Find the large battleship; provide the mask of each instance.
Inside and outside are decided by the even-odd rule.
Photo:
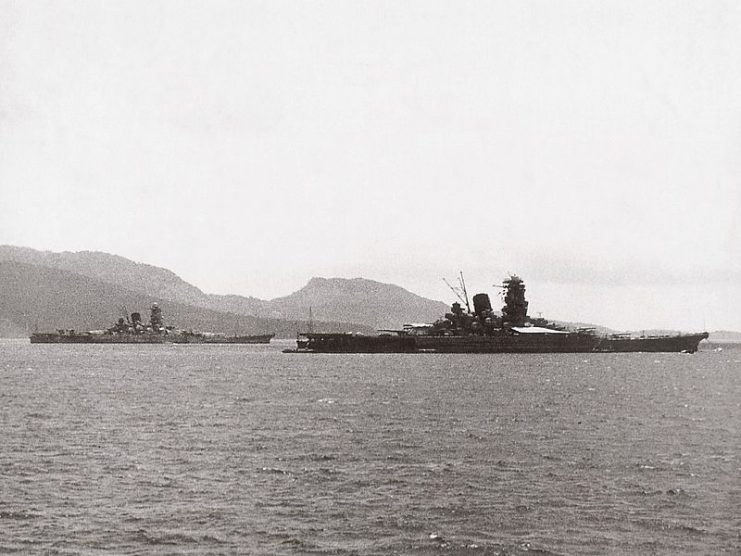
[[[488,294],[480,293],[473,296],[472,311],[462,275],[459,289],[452,288],[458,295],[460,301],[452,304],[451,311],[432,324],[406,325],[400,330],[387,330],[376,336],[366,335],[310,332],[299,335],[296,349],[285,351],[303,353],[361,353],[384,352],[407,353],[575,353],[598,352],[696,352],[701,340],[708,338],[708,333],[632,337],[628,335],[598,334],[594,328],[569,329],[540,318],[529,318],[524,281],[514,274],[502,282],[504,302],[500,315],[494,311]]]
[[[185,344],[262,344],[269,343],[274,334],[248,335],[233,335],[177,329],[172,326],[165,326],[163,322],[162,311],[157,303],[153,303],[150,310],[150,323],[143,323],[140,313],[134,312],[129,316],[125,310],[125,317],[120,317],[112,327],[102,330],[93,330],[85,332],[80,332],[70,329],[61,329],[54,332],[35,332],[30,337],[30,343],[82,343],[105,344],[162,344],[166,343]]]

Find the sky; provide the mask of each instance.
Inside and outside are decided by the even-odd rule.
[[[45,2],[0,0],[0,243],[54,251],[104,251],[171,270],[208,293],[233,293],[269,299],[299,290],[311,277],[362,277],[400,285],[417,294],[449,302],[456,300],[441,278],[454,282],[462,270],[470,293],[499,291],[492,287],[514,272],[527,282],[531,314],[627,329],[741,330],[741,8],[739,2],[623,1],[209,1]]]

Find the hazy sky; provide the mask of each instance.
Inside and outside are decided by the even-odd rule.
[[[207,292],[277,297],[301,288],[311,276],[365,277],[395,283],[420,294],[450,302],[453,296],[441,280],[463,270],[471,291],[488,291],[511,271],[526,279],[533,314],[625,328],[741,329],[741,9],[739,2],[621,1],[352,2],[0,1],[0,243],[57,251],[101,250],[170,269]]]

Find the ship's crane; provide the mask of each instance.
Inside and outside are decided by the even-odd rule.
[[[465,305],[469,314],[471,312],[469,300],[462,271],[461,271],[458,278],[459,286],[455,287],[449,283],[447,279],[442,278],[444,282],[453,292],[460,301],[465,304]]]

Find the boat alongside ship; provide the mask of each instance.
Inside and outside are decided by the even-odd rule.
[[[172,326],[164,326],[161,309],[156,302],[150,308],[150,320],[148,324],[143,323],[140,313],[135,312],[119,318],[117,323],[105,330],[93,330],[86,332],[80,332],[69,329],[61,329],[54,332],[36,332],[31,334],[30,343],[99,344],[266,344],[273,338],[274,334],[244,335],[229,335],[217,333],[177,329]]]
[[[295,353],[552,353],[633,352],[679,352],[694,353],[702,340],[708,338],[708,333],[634,337],[616,334],[598,334],[594,328],[579,328],[570,330],[541,318],[532,319],[527,315],[528,303],[525,297],[525,285],[520,277],[513,275],[502,282],[504,305],[499,315],[494,312],[488,294],[480,293],[473,296],[473,310],[471,310],[462,275],[460,279],[460,291],[453,288],[462,303],[454,302],[450,312],[433,324],[406,325],[400,330],[387,330],[376,336],[347,333],[343,334],[307,332],[299,335],[296,348],[283,351]]]

